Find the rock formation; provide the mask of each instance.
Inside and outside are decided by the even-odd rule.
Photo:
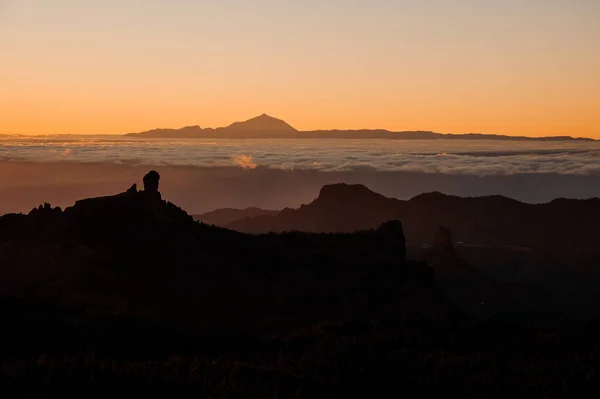
[[[434,240],[434,245],[433,247],[439,251],[449,255],[457,256],[454,246],[452,238],[452,232],[446,226],[441,226],[436,233]]]
[[[458,256],[452,240],[452,232],[445,226],[440,226],[435,234],[433,241],[433,245],[423,253],[423,259],[436,270],[436,274],[441,273],[461,274],[467,276],[472,276],[476,274],[476,270],[470,265],[468,261]]]
[[[44,205],[39,205],[39,207],[35,208],[32,209],[29,213],[29,215],[34,216],[53,214],[60,213],[62,212],[62,208],[58,207],[53,208],[50,203],[44,203]]]
[[[377,231],[381,235],[382,235],[386,243],[392,249],[393,253],[397,255],[398,261],[404,262],[406,255],[406,241],[403,230],[402,223],[397,220],[392,220],[382,224]]]
[[[144,191],[146,193],[161,196],[158,190],[160,177],[159,173],[154,170],[152,170],[143,177]]]

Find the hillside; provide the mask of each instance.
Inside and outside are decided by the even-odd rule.
[[[115,309],[133,315],[147,315],[191,326],[202,325],[204,329],[229,329],[256,331],[276,331],[328,319],[340,319],[378,313],[383,309],[394,309],[433,315],[451,311],[451,307],[437,296],[431,271],[425,263],[405,261],[406,250],[401,222],[388,221],[377,228],[351,234],[318,234],[292,233],[277,235],[248,235],[196,222],[186,212],[162,199],[156,186],[138,192],[135,186],[120,195],[82,200],[64,210],[47,205],[33,210],[27,215],[8,214],[0,218],[0,293],[40,298],[63,304],[84,304]],[[422,297],[424,302],[405,301],[407,297]]]
[[[252,218],[260,216],[276,215],[280,211],[262,209],[254,207],[242,209],[223,208],[197,215],[191,215],[195,220],[212,225],[223,226],[245,218]]]
[[[438,192],[421,194],[407,201],[387,198],[361,185],[334,184],[322,188],[315,200],[296,209],[287,208],[275,215],[265,215],[238,220],[223,226],[243,232],[255,233],[293,231],[318,232],[348,232],[371,228],[386,220],[394,219],[402,221],[407,243],[407,252],[412,259],[422,259],[434,268],[437,283],[449,293],[458,293],[458,302],[476,312],[494,313],[488,305],[485,310],[472,306],[474,297],[481,297],[484,290],[493,294],[485,296],[501,303],[501,307],[515,309],[533,308],[564,312],[570,317],[587,318],[600,312],[600,304],[596,288],[600,281],[600,270],[596,266],[600,259],[600,239],[595,232],[600,222],[600,199],[579,200],[557,199],[545,204],[529,204],[498,196],[464,198],[446,195]],[[451,232],[455,253],[436,265],[421,254],[434,244],[434,234],[443,226]],[[464,265],[475,269],[477,276],[460,272]],[[445,274],[443,264],[451,265],[450,272]],[[466,302],[461,296],[468,292]]]
[[[453,233],[456,241],[476,245],[511,246],[534,248],[560,247],[571,248],[600,247],[600,237],[595,233],[600,221],[600,199],[595,198],[584,200],[558,199],[544,204],[527,204],[502,196],[470,197],[463,198],[435,192],[422,194],[405,201],[382,196],[361,185],[334,184],[323,187],[315,200],[296,209],[287,208],[275,215],[262,215],[232,222],[223,226],[242,232],[256,233],[290,231],[321,232],[348,232],[372,228],[387,220],[402,220],[407,241],[411,245],[420,245],[429,243],[431,237],[440,225],[447,226]]]
[[[543,296],[533,284],[503,284],[474,267],[455,250],[450,232],[441,227],[421,257],[408,258],[402,221],[391,219],[373,228],[350,233],[275,233],[250,235],[194,221],[185,211],[161,198],[158,173],[152,171],[145,176],[143,191],[135,185],[118,195],[84,199],[63,210],[46,204],[25,213],[0,216],[0,308],[4,320],[0,335],[0,383],[7,390],[40,397],[105,397],[116,392],[136,396],[163,394],[170,397],[254,397],[313,398],[403,395],[409,390],[438,397],[455,396],[469,390],[473,397],[490,396],[489,392],[516,397],[546,396],[549,391],[578,397],[599,387],[591,371],[600,357],[597,347],[597,322],[566,325],[537,304]],[[357,185],[335,185],[322,188],[318,206],[334,215],[325,222],[340,221],[340,230],[351,228],[348,219],[360,219],[363,225],[382,217],[398,203]],[[340,193],[347,203],[338,203]]]

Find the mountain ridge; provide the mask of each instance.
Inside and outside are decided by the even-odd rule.
[[[288,234],[247,235],[194,222],[184,210],[162,199],[158,186],[158,173],[150,171],[140,192],[135,184],[123,193],[80,200],[64,210],[45,204],[26,214],[10,214],[0,217],[0,308],[3,312],[0,372],[4,387],[33,396],[105,397],[115,391],[135,397],[151,394],[215,397],[336,397],[405,395],[408,389],[429,396],[461,396],[467,388],[472,396],[483,397],[500,390],[520,396],[544,396],[559,383],[556,392],[590,392],[597,360],[598,313],[568,329],[562,324],[562,298],[525,281],[505,284],[480,276],[465,259],[455,255],[449,230],[435,236],[431,264],[408,259],[401,221],[390,221],[373,230],[349,234]],[[379,195],[360,185],[327,187],[321,194],[328,200],[347,193],[376,201]],[[510,370],[503,380],[489,378],[500,370]],[[578,306],[591,301],[578,299]]]
[[[163,199],[158,189],[159,173],[152,171],[144,177],[144,189],[138,191],[136,183],[120,194],[82,199],[63,210],[47,203],[24,214],[10,214],[0,217],[0,295],[41,298],[61,304],[81,303],[175,323],[216,334],[233,328],[245,334],[271,334],[282,330],[289,331],[310,323],[365,314],[376,314],[387,305],[404,312],[415,312],[437,317],[437,313],[453,315],[456,309],[440,297],[431,270],[425,263],[406,259],[406,249],[401,221],[387,221],[377,228],[353,234],[313,234],[249,235],[196,222],[181,208]],[[423,299],[423,290],[430,292]]]
[[[248,233],[261,233],[291,231],[322,232],[350,232],[372,228],[387,220],[402,220],[407,240],[416,246],[428,242],[431,234],[439,225],[446,225],[453,231],[457,240],[479,245],[507,245],[525,247],[600,247],[600,239],[596,238],[595,226],[600,225],[600,201],[597,197],[584,200],[558,199],[542,204],[529,204],[500,195],[493,195],[477,197],[459,197],[438,192],[422,193],[408,200],[402,200],[383,196],[362,185],[342,184],[325,185],[314,200],[295,209],[287,208],[277,213],[264,214],[252,217],[243,217],[222,227]]]
[[[234,122],[227,126],[214,128],[202,128],[198,125],[186,126],[178,129],[170,128],[159,128],[141,132],[124,134],[125,136],[155,138],[226,138],[237,139],[241,138],[256,139],[266,138],[275,139],[380,139],[412,140],[419,139],[492,140],[525,141],[581,141],[592,142],[597,140],[591,138],[567,136],[549,136],[543,137],[513,136],[497,134],[469,133],[438,133],[431,131],[392,131],[384,129],[351,129],[343,130],[339,129],[302,131],[296,129],[283,120],[264,114],[244,121]]]

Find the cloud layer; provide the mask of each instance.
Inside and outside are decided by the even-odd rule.
[[[454,175],[493,176],[526,174],[600,175],[600,144],[581,142],[528,142],[433,140],[205,140],[182,140],[178,141],[133,139],[115,136],[94,137],[70,136],[22,137],[0,136],[0,160],[11,160],[37,162],[50,162],[61,161],[151,165],[179,165],[205,167],[235,166],[246,169],[267,168],[286,170],[316,170],[326,172],[366,171],[436,173]]]

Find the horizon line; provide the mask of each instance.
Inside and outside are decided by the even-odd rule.
[[[350,132],[355,131],[382,131],[394,133],[413,132],[422,132],[433,133],[441,135],[483,135],[502,136],[518,138],[545,139],[543,138],[566,138],[599,141],[600,139],[590,136],[575,136],[567,134],[549,135],[531,136],[522,134],[478,132],[443,132],[427,129],[401,129],[401,130],[382,128],[324,128],[304,130],[295,128],[283,119],[275,117],[265,113],[258,115],[245,120],[240,120],[232,122],[228,125],[224,126],[210,127],[203,127],[198,124],[187,124],[176,128],[172,127],[157,127],[145,130],[140,130],[135,132],[119,133],[59,133],[55,132],[49,133],[0,133],[0,136],[42,137],[45,136],[122,136],[132,135],[159,130],[181,130],[187,128],[198,128],[204,130],[211,130],[225,129],[235,123],[244,123],[262,117],[267,117],[274,120],[277,120],[289,125],[294,130],[301,133],[309,132],[321,132],[344,131]],[[223,137],[213,137],[217,139]]]

